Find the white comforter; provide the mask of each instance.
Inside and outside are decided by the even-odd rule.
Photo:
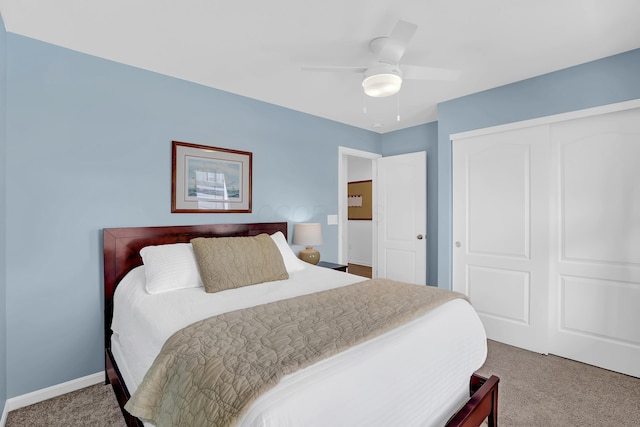
[[[454,300],[403,326],[310,367],[285,377],[278,386],[266,393],[254,403],[239,425],[244,426],[413,426],[442,425],[468,396],[469,376],[482,365],[486,357],[486,336],[481,323],[472,307],[465,300]],[[200,319],[241,308],[354,283],[365,279],[360,277],[310,265],[302,270],[291,273],[289,280],[271,282],[210,294],[205,293],[203,288],[192,288],[151,295],[145,291],[144,267],[135,268],[118,286],[114,299],[112,350],[130,393],[134,392],[166,340],[176,331]]]

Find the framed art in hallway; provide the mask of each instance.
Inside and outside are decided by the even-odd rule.
[[[172,141],[172,180],[171,213],[251,213],[252,172],[252,153],[243,151],[188,143],[184,142]]]

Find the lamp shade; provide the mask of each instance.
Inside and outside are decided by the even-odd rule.
[[[318,263],[320,259],[320,252],[313,248],[312,245],[318,245],[322,243],[322,232],[320,223],[301,223],[299,224],[295,224],[294,229],[293,245],[303,245],[307,247],[298,253],[299,258],[306,262],[314,265]]]
[[[320,223],[300,223],[294,225],[294,233],[293,244],[296,245],[310,246],[322,244],[322,232]]]

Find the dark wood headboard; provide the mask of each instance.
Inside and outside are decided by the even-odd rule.
[[[147,227],[117,228],[104,228],[103,233],[104,277],[105,319],[104,328],[105,348],[110,348],[111,326],[113,311],[113,295],[120,280],[132,269],[143,264],[139,252],[144,246],[178,243],[185,243],[196,237],[214,237],[253,236],[263,233],[272,234],[280,230],[287,238],[287,222],[275,222],[271,223],[223,224],[181,226]]]

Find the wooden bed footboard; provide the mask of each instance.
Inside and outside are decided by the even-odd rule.
[[[480,427],[486,418],[490,427],[497,427],[498,395],[498,389],[499,377],[492,375],[489,379],[473,374],[470,379],[470,400],[447,422],[446,427]],[[105,350],[106,381],[111,384],[125,420],[127,427],[144,427],[141,421],[127,412],[124,407],[130,396],[110,349]]]
[[[467,402],[449,421],[445,427],[479,427],[486,418],[490,427],[497,427],[498,403],[498,388],[499,378],[493,374],[488,379],[475,374],[473,374],[470,380],[470,398]]]

